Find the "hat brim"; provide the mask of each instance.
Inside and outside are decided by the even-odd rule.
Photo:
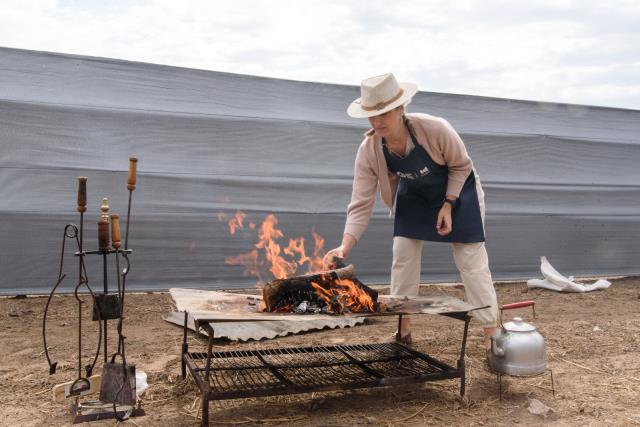
[[[399,83],[399,85],[403,90],[403,94],[398,99],[382,108],[373,110],[366,110],[362,108],[361,101],[361,97],[355,100],[347,107],[347,114],[354,118],[367,118],[383,114],[395,108],[408,102],[418,91],[417,85],[413,83]]]

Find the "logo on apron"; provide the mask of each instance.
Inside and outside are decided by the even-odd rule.
[[[429,174],[430,172],[427,166],[424,166],[423,168],[419,170],[417,174],[412,173],[408,173],[397,171],[396,174],[401,178],[407,179],[410,180],[414,180],[425,176]]]

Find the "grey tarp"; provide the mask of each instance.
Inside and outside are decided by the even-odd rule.
[[[47,292],[57,278],[59,250],[64,224],[79,221],[75,211],[77,176],[88,176],[88,210],[85,223],[85,248],[95,248],[100,198],[108,196],[113,210],[125,216],[127,192],[125,186],[129,155],[139,155],[139,177],[133,200],[130,247],[135,249],[127,288],[157,290],[172,287],[229,288],[253,286],[254,278],[242,276],[242,267],[225,264],[225,257],[251,251],[256,240],[255,230],[244,229],[232,236],[217,215],[245,211],[248,221],[259,223],[270,212],[277,214],[280,227],[288,237],[305,236],[309,243],[313,226],[326,240],[326,248],[339,244],[350,194],[354,156],[368,123],[346,116],[346,105],[358,95],[358,87],[290,81],[97,58],[0,48],[0,289],[2,294]],[[636,274],[640,272],[640,167],[640,111],[420,92],[409,108],[447,118],[463,137],[485,187],[487,207],[486,229],[492,269],[496,279],[538,277],[540,255],[546,255],[558,269],[572,275]],[[369,229],[351,257],[361,280],[370,283],[387,282],[390,265],[392,221],[385,206],[378,201]],[[423,254],[423,281],[458,280],[449,246],[428,243]],[[100,257],[88,257],[90,283],[102,287]],[[73,250],[67,250],[65,290],[76,284]]]

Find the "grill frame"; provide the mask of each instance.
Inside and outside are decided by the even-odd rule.
[[[397,342],[297,347],[280,347],[265,349],[213,351],[214,330],[212,323],[222,321],[218,319],[195,318],[196,330],[204,329],[209,337],[206,352],[189,352],[187,341],[189,313],[184,311],[183,340],[181,354],[181,373],[184,380],[189,371],[201,394],[203,427],[209,424],[209,401],[233,399],[382,387],[460,378],[460,396],[465,394],[465,370],[464,357],[470,317],[467,312],[450,312],[442,314],[465,322],[459,358],[455,367],[442,361]],[[400,323],[404,313],[389,313],[397,316]]]

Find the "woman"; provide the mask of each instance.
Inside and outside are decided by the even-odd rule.
[[[347,111],[351,117],[368,119],[372,127],[366,134],[356,156],[352,195],[341,245],[327,253],[324,263],[332,267],[337,257],[345,260],[366,229],[374,206],[376,190],[379,185],[382,199],[395,212],[391,282],[391,295],[417,296],[420,279],[421,257],[423,241],[447,242],[452,243],[454,260],[463,281],[467,301],[474,306],[491,306],[472,313],[480,321],[485,331],[485,347],[490,348],[490,336],[497,331],[497,302],[484,242],[484,195],[463,142],[449,123],[443,119],[424,114],[405,114],[405,107],[417,91],[417,85],[409,83],[399,84],[392,73],[365,79],[361,86],[361,97],[352,102]],[[405,317],[396,336],[397,340],[407,343],[411,342],[410,321]]]

